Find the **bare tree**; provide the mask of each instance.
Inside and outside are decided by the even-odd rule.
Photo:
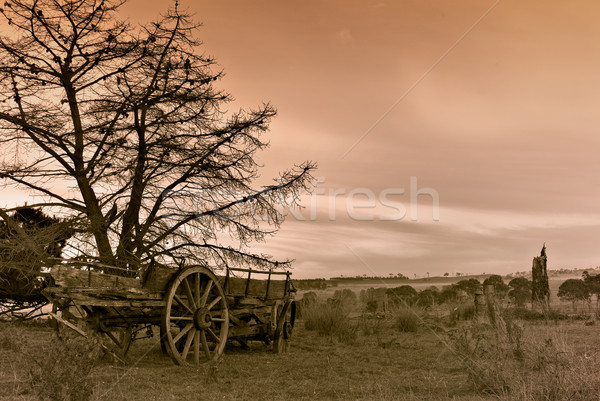
[[[118,19],[117,12],[123,0],[8,0],[0,10],[10,32],[0,39],[0,140],[4,155],[0,170],[3,185],[28,189],[41,200],[32,206],[50,208],[78,218],[78,253],[96,258],[103,263],[132,268],[164,255],[178,256],[223,264],[248,263],[262,267],[285,266],[289,261],[276,262],[268,256],[251,252],[248,245],[277,230],[285,217],[279,204],[295,205],[298,195],[308,187],[314,163],[306,162],[280,174],[271,185],[255,188],[254,180],[259,177],[255,154],[269,145],[262,137],[276,111],[269,103],[250,111],[227,112],[223,109],[232,99],[213,85],[224,75],[216,69],[214,60],[200,52],[199,43],[194,37],[198,27],[176,5],[156,22],[136,28]]]

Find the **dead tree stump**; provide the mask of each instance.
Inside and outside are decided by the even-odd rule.
[[[547,311],[549,307],[550,295],[549,285],[547,271],[547,261],[546,248],[544,243],[540,256],[534,258],[532,268],[532,309],[535,305],[539,305],[542,311]]]

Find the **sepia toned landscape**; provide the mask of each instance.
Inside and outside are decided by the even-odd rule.
[[[600,91],[599,4],[588,1],[443,0],[310,0],[301,2],[184,0],[6,0],[0,6],[0,400],[98,401],[103,400],[429,400],[600,401],[600,265],[598,258],[600,167],[597,159]]]

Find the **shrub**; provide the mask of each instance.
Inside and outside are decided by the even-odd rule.
[[[356,294],[352,290],[348,289],[343,289],[341,290],[336,290],[333,295],[333,298],[329,302],[333,304],[335,307],[339,307],[343,309],[345,313],[349,313],[355,309],[357,304],[357,298]]]
[[[394,328],[402,332],[416,332],[418,328],[419,320],[415,311],[404,308],[399,308],[394,314]]]
[[[360,330],[364,336],[374,335],[379,336],[383,331],[385,324],[383,319],[360,319]]]
[[[474,319],[476,315],[476,311],[474,303],[462,303],[452,309],[450,313],[449,320],[450,325],[455,325],[459,321],[468,321]]]
[[[378,308],[378,302],[375,300],[371,300],[366,303],[366,311],[370,313],[374,313],[377,312]]]
[[[416,303],[420,306],[424,306],[424,307],[433,305],[438,301],[440,294],[439,290],[435,286],[421,291],[418,294]]]
[[[414,288],[409,285],[403,285],[403,286],[387,289],[386,293],[389,301],[392,305],[399,306],[407,304],[411,305],[415,300],[418,294]]]
[[[316,331],[319,336],[329,337],[332,340],[335,336],[341,342],[350,342],[357,338],[358,328],[357,324],[351,324],[344,309],[340,306],[333,303],[325,304],[311,304],[304,307],[303,313],[304,325],[307,330]]]

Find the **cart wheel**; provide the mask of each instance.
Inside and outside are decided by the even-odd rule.
[[[217,277],[207,268],[200,266],[194,266],[185,269],[179,273],[171,284],[165,296],[165,305],[161,319],[161,339],[165,347],[176,364],[186,364],[192,362],[197,364],[215,360],[223,353],[228,336],[229,320],[227,301],[225,295]]]
[[[287,352],[295,322],[296,308],[295,301],[289,299],[279,311],[277,319],[277,327],[274,334],[273,351],[274,353],[281,354]]]

